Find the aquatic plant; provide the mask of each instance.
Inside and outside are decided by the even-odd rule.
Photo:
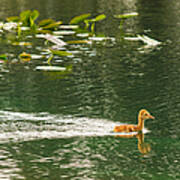
[[[69,24],[78,24],[83,21],[84,21],[92,15],[89,13],[88,14],[84,14],[77,16],[73,17],[70,21]]]
[[[19,27],[18,31],[20,32],[21,28],[20,30],[20,26],[30,27],[32,31],[33,30],[36,30],[37,28],[37,26],[35,22],[39,15],[39,12],[36,10],[30,11],[32,10],[28,10],[21,12],[19,16],[15,16],[9,17],[7,19],[8,22],[16,22],[18,25],[18,29]]]
[[[24,47],[23,52],[14,55],[18,60],[20,62],[26,63],[33,60],[38,58],[45,59],[48,65],[52,65],[54,58],[55,60],[61,57],[67,57],[72,59],[74,56],[70,49],[72,46],[76,46],[91,45],[94,43],[98,43],[102,45],[111,44],[111,45],[117,42],[117,38],[102,36],[103,33],[101,32],[99,37],[96,31],[96,27],[97,23],[107,18],[105,14],[100,14],[96,16],[93,16],[89,13],[88,13],[73,17],[68,24],[63,24],[62,20],[56,21],[50,18],[44,19],[38,22],[39,12],[36,10],[27,10],[22,12],[17,16],[13,16],[6,18],[6,21],[0,23],[0,30],[2,34],[0,41],[14,46],[19,46]],[[122,33],[120,37],[126,40],[139,40],[146,44],[150,47],[160,44],[160,42],[154,40],[143,35],[135,35],[135,37],[128,37]],[[124,21],[128,19],[139,15],[135,12],[133,13],[114,15],[114,17],[120,20],[120,30],[122,30],[124,26]],[[33,55],[30,53],[28,48],[32,48],[36,46],[34,43],[39,41],[40,38],[43,39],[40,51],[40,55],[38,54]],[[10,60],[11,58],[9,58],[10,54],[1,52],[0,59],[2,62]],[[10,56],[12,57],[12,52]],[[65,38],[68,37],[68,40]]]
[[[119,27],[121,31],[123,29],[125,20],[129,19],[130,18],[138,16],[138,13],[137,12],[134,12],[130,13],[122,14],[114,15],[115,18],[120,19],[120,26]]]
[[[0,60],[7,60],[8,58],[6,54],[0,54]]]
[[[89,13],[87,14],[83,14],[79,16],[77,16],[72,19],[71,20],[69,23],[70,24],[79,24],[80,22],[84,22],[84,26],[85,24],[84,29],[86,30],[90,30],[93,34],[95,31],[95,26],[96,22],[104,20],[106,17],[106,15],[105,14],[101,14],[93,18],[90,18],[91,14]]]

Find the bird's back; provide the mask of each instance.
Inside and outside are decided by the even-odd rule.
[[[135,125],[122,125],[118,126],[115,126],[114,131],[115,132],[131,132],[138,131],[138,127]]]

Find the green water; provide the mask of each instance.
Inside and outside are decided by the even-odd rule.
[[[116,38],[115,42],[111,41],[104,44],[97,43],[73,46],[68,46],[71,50],[79,52],[71,59],[56,58],[54,62],[55,65],[73,65],[73,72],[65,76],[45,73],[35,70],[36,66],[44,64],[45,60],[34,60],[29,63],[16,63],[1,65],[0,78],[0,179],[55,180],[67,179],[78,180],[119,180],[123,179],[134,180],[180,180],[180,125],[179,121],[180,93],[180,60],[179,56],[180,28],[179,20],[180,14],[180,5],[178,1],[140,1],[136,2],[116,1],[70,1],[36,1],[28,0],[20,3],[17,1],[7,0],[2,2],[1,10],[2,18],[12,15],[16,15],[21,11],[27,9],[35,9],[39,10],[43,18],[63,19],[68,22],[73,16],[89,12],[93,14],[105,13],[110,18],[97,25],[97,32],[104,32],[107,36]],[[140,138],[121,138],[112,133],[113,127],[120,123],[137,123],[137,112],[142,108],[148,109],[156,119],[147,121],[145,125],[147,129],[142,143]],[[161,42],[159,46],[146,48],[142,42],[123,41],[119,39],[120,33],[118,27],[119,22],[113,19],[111,15],[134,11],[138,12],[140,16],[127,22],[125,32],[144,34]],[[0,45],[1,49],[0,54],[7,52],[14,54],[28,49],[24,47],[12,47],[1,41]],[[33,55],[38,53],[37,46],[29,50]]]

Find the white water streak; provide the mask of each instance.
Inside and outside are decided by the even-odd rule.
[[[46,113],[37,113],[39,114],[29,113],[14,112],[6,111],[0,111],[0,143],[11,141],[25,141],[37,139],[41,139],[48,138],[46,139],[61,138],[68,138],[78,136],[114,136],[118,134],[113,132],[113,127],[118,124],[110,120],[102,119],[95,119],[83,117],[84,118],[67,117],[63,117],[59,115],[53,115]]]

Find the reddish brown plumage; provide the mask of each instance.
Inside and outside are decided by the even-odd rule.
[[[137,125],[121,125],[119,126],[115,126],[114,131],[115,132],[131,132],[138,131],[139,127],[138,129]]]
[[[115,132],[132,132],[141,131],[144,127],[144,120],[149,119],[153,119],[155,118],[151,115],[150,114],[147,110],[143,109],[141,110],[140,111],[138,117],[138,125],[125,125],[115,126],[114,131]]]

